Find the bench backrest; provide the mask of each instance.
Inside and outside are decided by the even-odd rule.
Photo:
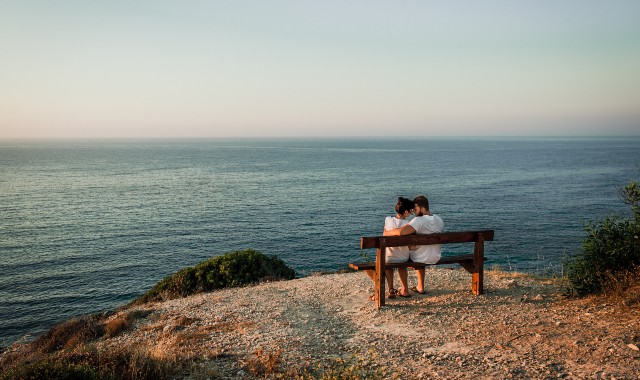
[[[382,244],[386,247],[391,247],[415,245],[426,245],[487,241],[492,241],[494,236],[494,230],[480,230],[476,231],[470,231],[448,232],[428,234],[418,234],[399,236],[383,236],[361,237],[361,249],[374,248],[380,248]]]

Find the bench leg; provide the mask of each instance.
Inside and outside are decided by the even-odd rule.
[[[381,240],[380,248],[376,252],[376,263],[375,286],[375,296],[377,304],[376,306],[379,308],[385,305],[385,274],[386,264],[385,247],[383,242]]]
[[[476,295],[480,295],[484,293],[483,284],[483,277],[484,255],[484,238],[481,234],[478,239],[475,243],[474,250],[474,260],[472,278],[472,293]]]

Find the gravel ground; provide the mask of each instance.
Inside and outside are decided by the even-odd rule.
[[[249,379],[257,377],[250,364],[280,357],[279,365],[269,370],[266,377],[307,368],[329,368],[341,359],[346,361],[360,359],[366,364],[379,363],[374,369],[396,378],[497,379],[509,378],[528,379],[566,378],[577,379],[636,379],[640,377],[640,308],[638,304],[627,305],[609,298],[566,299],[562,296],[563,286],[556,280],[503,272],[487,272],[485,276],[485,295],[472,296],[470,275],[462,270],[437,267],[427,271],[427,294],[387,300],[387,306],[379,310],[367,298],[373,291],[371,282],[363,272],[307,277],[289,281],[267,283],[243,288],[227,289],[180,299],[135,307],[152,313],[137,322],[134,328],[99,344],[142,347],[157,358],[183,357],[192,359],[194,366],[184,378],[208,378]]]

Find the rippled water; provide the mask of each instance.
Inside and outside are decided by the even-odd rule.
[[[615,190],[637,176],[640,159],[640,138],[622,139],[474,139],[264,140],[0,142],[0,345],[6,345],[20,336],[37,333],[70,316],[108,309],[132,300],[169,273],[225,252],[250,248],[280,256],[302,276],[316,270],[333,270],[344,267],[347,262],[360,259],[359,236],[379,234],[385,216],[392,214],[396,196],[429,195],[433,211],[441,215],[447,230],[489,228],[496,230],[495,241],[487,244],[488,263],[519,271],[559,271],[561,258],[579,249],[585,222],[624,210]],[[449,250],[466,251],[472,247],[456,246]]]

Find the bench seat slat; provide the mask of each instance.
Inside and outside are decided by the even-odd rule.
[[[451,264],[465,262],[473,262],[473,254],[465,254],[467,255],[446,256],[442,256],[440,260],[433,264],[426,264],[417,262],[389,263],[385,264],[386,268],[400,268],[404,267],[409,268],[422,268],[430,265],[434,265]],[[376,262],[361,262],[357,263],[349,263],[349,267],[356,270],[375,270]],[[485,262],[488,259],[484,258]]]

